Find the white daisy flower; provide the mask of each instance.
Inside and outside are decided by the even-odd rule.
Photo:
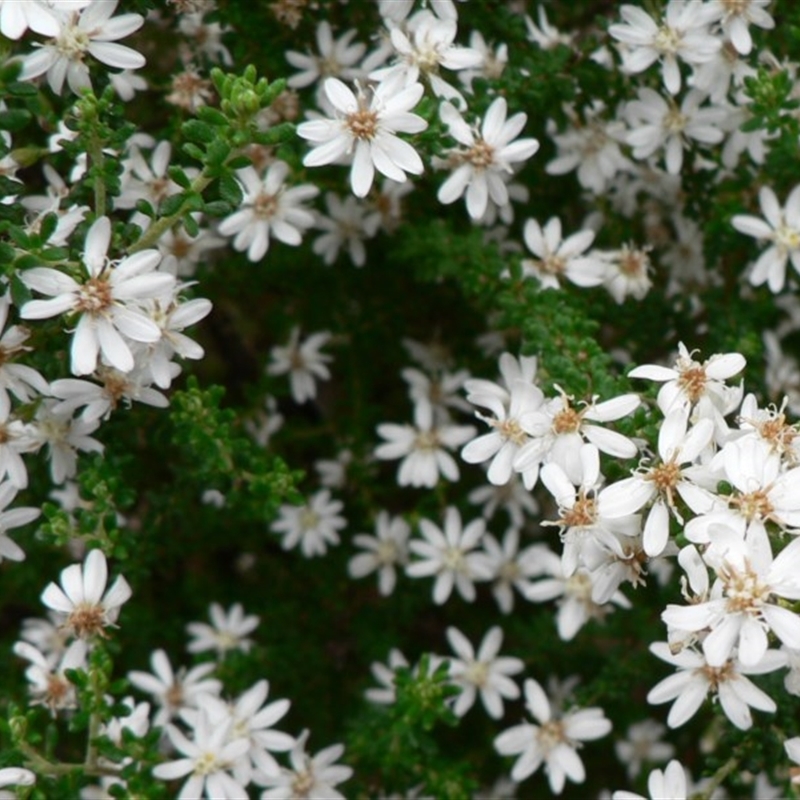
[[[317,212],[315,228],[324,232],[313,243],[312,248],[314,253],[321,256],[326,265],[332,265],[336,260],[341,249],[345,248],[350,259],[355,266],[361,267],[365,266],[367,254],[364,242],[377,234],[381,224],[382,215],[369,204],[351,195],[342,199],[333,192],[326,192],[325,199],[328,216]]]
[[[281,769],[271,752],[287,752],[295,745],[295,738],[283,732],[271,729],[273,725],[285,716],[291,706],[289,700],[281,699],[265,704],[269,691],[268,680],[260,680],[232,702],[228,703],[218,697],[203,697],[202,711],[207,712],[213,724],[229,725],[231,738],[246,738],[249,744],[246,756],[235,761],[231,768],[234,778],[244,787],[253,780],[255,769],[267,775],[278,775]]]
[[[302,242],[302,233],[314,225],[314,217],[311,211],[301,204],[317,196],[320,189],[308,183],[287,188],[285,181],[289,171],[289,165],[279,159],[269,166],[263,178],[251,167],[239,170],[237,174],[244,196],[241,207],[219,223],[218,232],[224,236],[236,235],[232,244],[236,250],[247,251],[248,259],[253,262],[261,260],[268,251],[271,236],[286,244],[296,246]]]
[[[781,207],[773,190],[765,185],[759,192],[759,201],[764,219],[750,215],[735,215],[731,221],[734,228],[739,232],[771,245],[758,258],[749,275],[750,282],[756,286],[766,283],[770,290],[777,293],[783,289],[786,278],[786,268],[789,260],[796,272],[800,272],[800,184],[789,193],[785,206]]]
[[[624,112],[630,128],[625,141],[631,146],[634,158],[646,159],[663,149],[666,168],[670,175],[679,175],[683,162],[683,152],[695,143],[706,144],[719,144],[725,137],[724,127],[728,117],[728,111],[725,107],[709,105],[701,107],[707,96],[698,89],[689,90],[679,107],[671,97],[667,100],[652,89],[645,87],[639,89],[638,98],[627,104]]]
[[[723,417],[738,408],[744,391],[741,386],[726,386],[725,381],[742,371],[747,363],[744,356],[738,353],[714,354],[702,363],[693,358],[695,351],[690,352],[681,341],[678,346],[678,356],[671,368],[649,363],[636,367],[628,373],[628,377],[652,380],[663,384],[657,395],[657,405],[666,418],[677,407],[691,413],[691,422],[706,418],[714,422],[715,438],[719,444],[725,442],[729,429]]]
[[[36,267],[23,271],[20,277],[29,288],[49,296],[49,300],[31,300],[22,307],[20,314],[24,319],[45,319],[65,313],[80,314],[73,336],[71,348],[71,369],[74,375],[85,375],[95,371],[100,355],[112,366],[123,372],[130,372],[134,366],[134,358],[128,340],[148,343],[157,342],[162,333],[157,325],[137,308],[137,302],[171,292],[175,283],[174,276],[154,271],[161,260],[160,251],[153,249],[144,250],[125,258],[114,266],[106,256],[111,240],[111,223],[108,217],[100,217],[92,225],[87,234],[82,263],[89,277],[82,283],[61,271],[46,267]]]
[[[287,86],[297,89],[307,87],[317,82],[320,78],[335,77],[345,80],[353,80],[361,76],[361,70],[356,66],[364,56],[367,47],[362,43],[353,41],[358,32],[354,29],[349,29],[335,39],[329,22],[323,19],[317,27],[315,36],[319,55],[305,54],[290,50],[285,53],[287,61],[300,72],[287,78]]]
[[[772,30],[775,26],[775,19],[765,10],[773,0],[737,0],[733,2],[729,0],[710,0],[711,20],[720,22],[723,32],[740,55],[749,55],[752,49],[752,39],[749,29],[750,24],[765,30]]]
[[[487,109],[479,132],[468,125],[459,112],[450,102],[444,102],[440,107],[440,117],[447,126],[449,133],[464,147],[450,151],[446,164],[454,171],[438,190],[437,199],[444,204],[453,203],[466,192],[467,210],[473,220],[478,220],[485,214],[489,201],[501,207],[509,203],[509,193],[504,177],[513,174],[514,166],[532,157],[539,150],[539,143],[535,138],[517,139],[527,120],[527,115],[520,112],[507,119],[507,104],[505,98],[497,97]]]
[[[296,402],[301,404],[316,397],[316,379],[329,380],[330,372],[326,365],[333,357],[318,351],[331,339],[331,332],[322,331],[312,334],[300,344],[299,340],[300,330],[296,325],[291,331],[288,344],[284,346],[274,346],[270,351],[271,361],[267,368],[267,374],[272,375],[289,374],[292,397]]]
[[[732,656],[733,649],[738,647],[738,659],[743,667],[753,667],[761,661],[768,649],[768,633],[772,633],[789,649],[800,650],[800,615],[779,603],[781,599],[791,601],[800,600],[800,583],[796,580],[800,567],[800,539],[795,539],[773,559],[771,546],[767,532],[763,527],[750,528],[746,536],[731,528],[720,527],[714,530],[713,540],[703,554],[703,559],[717,574],[708,599],[688,606],[669,604],[662,614],[662,620],[671,628],[689,632],[711,631],[703,638],[702,647],[708,666],[720,669]]]
[[[710,692],[717,698],[724,713],[739,730],[747,730],[753,725],[750,707],[773,714],[777,707],[773,700],[745,676],[749,675],[770,673],[785,666],[787,659],[784,652],[769,649],[758,663],[749,667],[744,667],[735,655],[719,667],[710,667],[704,655],[691,648],[686,648],[674,654],[667,642],[658,642],[650,645],[650,651],[659,658],[676,667],[678,672],[660,681],[652,688],[647,697],[649,704],[660,704],[674,701],[667,718],[669,728],[679,727],[693,717]]]
[[[537,258],[522,260],[523,275],[536,277],[544,288],[560,288],[559,278],[568,280],[578,286],[585,287],[597,286],[605,280],[606,266],[599,257],[593,254],[585,254],[595,238],[595,232],[589,229],[583,230],[562,240],[562,228],[560,220],[554,216],[542,228],[536,220],[531,219],[526,222],[523,233],[526,246]]]
[[[306,504],[300,506],[287,504],[282,505],[279,510],[279,518],[270,525],[271,532],[284,536],[281,545],[284,550],[293,549],[299,545],[302,553],[306,558],[325,555],[328,545],[338,545],[340,541],[338,531],[346,527],[347,523],[339,514],[343,507],[343,502],[336,500],[332,500],[330,491],[326,488],[314,494]]]
[[[424,90],[420,83],[404,86],[396,80],[385,80],[373,88],[370,97],[365,89],[359,87],[356,95],[338,78],[328,78],[324,84],[325,92],[335,111],[336,119],[320,119],[301,123],[297,129],[298,135],[316,145],[305,157],[303,163],[310,167],[333,163],[343,156],[352,154],[351,182],[352,190],[357,197],[365,197],[372,185],[376,169],[385,176],[400,183],[405,182],[407,173],[418,175],[423,172],[422,160],[412,146],[395,135],[397,133],[419,133],[427,127],[425,120],[411,112],[421,98]]]
[[[415,84],[421,77],[427,80],[435,96],[455,101],[463,108],[465,104],[462,94],[442,77],[440,67],[450,70],[475,69],[483,63],[483,55],[477,50],[453,44],[457,34],[457,22],[455,16],[445,19],[440,18],[428,11],[424,10],[412,15],[406,26],[392,25],[390,29],[391,42],[396,54],[396,61],[394,65],[370,72],[369,77],[374,80],[398,80],[405,85]]]
[[[434,602],[440,606],[448,599],[454,587],[467,602],[475,601],[476,593],[474,582],[492,579],[492,567],[486,555],[479,552],[473,552],[478,545],[485,531],[485,522],[482,518],[474,520],[462,528],[461,516],[456,508],[451,506],[445,510],[444,532],[430,520],[424,519],[420,520],[420,530],[423,540],[411,540],[410,549],[420,559],[408,565],[406,572],[411,577],[422,577],[435,576],[433,595]]]
[[[60,579],[61,586],[51,582],[42,593],[41,600],[45,605],[65,616],[63,625],[81,639],[89,639],[95,636],[106,636],[105,627],[114,626],[122,605],[131,597],[132,591],[126,579],[120,574],[106,592],[108,574],[106,557],[100,549],[92,549],[82,564],[73,564],[63,570]]]
[[[145,65],[145,59],[140,53],[115,41],[133,33],[143,25],[144,19],[140,14],[130,13],[112,19],[119,0],[94,0],[87,7],[76,10],[74,4],[63,10],[57,7],[48,10],[53,20],[43,32],[53,37],[36,51],[24,58],[20,78],[24,80],[33,79],[47,72],[48,83],[55,94],[61,93],[65,78],[71,90],[77,94],[91,86],[86,56],[90,55],[108,66],[121,69],[136,69]],[[29,24],[36,25],[28,12]]]
[[[380,511],[376,519],[374,536],[366,534],[356,534],[352,542],[365,551],[351,558],[348,564],[348,572],[352,578],[357,579],[377,571],[380,595],[387,596],[393,592],[396,581],[396,567],[404,567],[408,560],[408,541],[410,534],[410,525],[401,517],[390,517],[386,511]]]
[[[260,619],[257,615],[246,615],[240,602],[233,604],[227,612],[218,603],[212,602],[209,608],[211,623],[191,622],[186,626],[187,632],[193,638],[186,647],[189,653],[216,651],[217,657],[222,658],[231,650],[237,650],[248,653],[253,643],[248,636],[259,625]]]
[[[658,447],[659,461],[653,465],[643,467],[631,477],[620,480],[603,489],[597,497],[598,514],[611,519],[635,514],[652,501],[644,526],[643,535],[644,549],[648,556],[655,557],[663,553],[669,541],[669,520],[671,512],[681,523],[682,518],[676,504],[678,496],[697,514],[706,513],[714,507],[714,495],[698,484],[706,483],[707,469],[694,465],[700,454],[711,442],[714,430],[711,420],[702,419],[687,431],[688,415],[683,409],[677,408],[665,418],[659,432]]]
[[[204,796],[210,800],[222,798],[247,798],[247,791],[230,773],[237,761],[245,756],[249,748],[249,740],[243,737],[231,738],[232,721],[226,720],[212,720],[207,712],[202,707],[194,719],[191,739],[187,738],[179,729],[170,724],[166,729],[170,741],[181,757],[154,767],[152,772],[155,777],[164,780],[171,780],[188,776],[179,794],[183,798],[200,798]]]
[[[32,703],[46,705],[54,716],[58,710],[77,708],[77,695],[75,686],[66,676],[66,670],[85,669],[87,665],[88,643],[81,639],[76,639],[56,659],[49,659],[30,643],[21,641],[16,643],[13,648],[14,653],[30,662],[25,672],[25,676],[29,683],[28,690],[32,697]]]
[[[519,782],[536,772],[543,763],[551,789],[556,794],[561,794],[567,778],[574,783],[583,783],[585,779],[585,769],[577,751],[582,742],[601,738],[610,732],[612,725],[600,708],[572,709],[559,717],[555,716],[553,708],[540,684],[533,679],[526,679],[524,687],[527,709],[539,724],[523,723],[505,731],[495,738],[494,747],[502,755],[519,755],[511,773],[512,780]]]
[[[699,0],[670,0],[665,9],[663,18],[658,23],[639,7],[625,4],[619,10],[625,24],[614,24],[609,27],[609,34],[626,46],[622,51],[624,71],[633,74],[641,72],[656,61],[661,59],[663,83],[671,95],[677,94],[681,87],[681,75],[678,59],[692,65],[703,63],[711,59],[721,47],[721,40],[708,32],[708,23],[712,20],[713,11]]]
[[[320,798],[327,800],[345,800],[345,796],[338,791],[334,787],[350,778],[353,772],[352,768],[334,763],[343,755],[344,745],[338,744],[327,747],[312,756],[307,753],[306,744],[309,734],[309,730],[304,730],[298,738],[289,755],[291,769],[281,768],[279,775],[267,775],[259,778],[259,783],[267,788],[261,796],[262,800],[294,800],[299,797]]]
[[[426,401],[416,403],[414,410],[414,426],[384,423],[377,426],[377,433],[387,441],[377,446],[374,453],[377,458],[388,460],[403,458],[398,468],[397,479],[399,486],[427,487],[432,489],[442,477],[451,481],[458,481],[460,473],[456,461],[448,451],[456,449],[475,435],[475,427],[435,423],[433,406]]]
[[[625,767],[630,780],[634,780],[640,773],[644,762],[658,763],[670,759],[675,752],[675,748],[672,744],[662,741],[667,730],[664,725],[652,719],[647,719],[629,726],[625,739],[620,739],[615,742],[615,752],[620,761]]]
[[[673,759],[664,770],[655,769],[648,775],[648,793],[650,800],[686,800],[689,795],[689,788],[687,784],[687,777],[685,768],[678,761]],[[620,790],[612,793],[612,800],[647,800],[641,795],[626,791]]]
[[[477,653],[466,636],[453,626],[445,631],[451,647],[458,658],[449,658],[449,673],[451,681],[462,690],[455,700],[453,710],[457,717],[463,717],[474,704],[478,693],[487,713],[494,719],[500,719],[504,713],[503,699],[517,699],[520,695],[519,687],[509,676],[522,672],[526,666],[521,659],[513,657],[498,657],[503,638],[502,628],[494,626],[485,635]]]
[[[162,728],[184,708],[197,708],[202,698],[218,695],[222,689],[222,683],[211,675],[216,667],[214,663],[202,663],[188,670],[182,668],[174,670],[164,650],[158,649],[152,653],[150,660],[152,673],[135,670],[128,673],[127,678],[134,687],[151,695],[159,708],[154,717],[153,724]]]

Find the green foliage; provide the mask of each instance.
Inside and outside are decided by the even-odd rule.
[[[435,735],[436,729],[441,726],[456,726],[457,720],[445,701],[458,692],[447,680],[448,666],[446,661],[435,668],[428,654],[423,656],[416,668],[399,667],[395,672],[394,683],[396,698],[394,704],[365,711],[352,728],[348,749],[363,784],[355,790],[354,797],[372,797],[379,789],[401,791],[410,785],[420,785],[426,794],[455,799],[469,796],[477,787],[467,763],[454,764],[443,753]],[[365,781],[369,775],[374,776],[371,783]]]

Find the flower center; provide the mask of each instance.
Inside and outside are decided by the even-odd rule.
[[[759,614],[761,608],[770,595],[770,587],[762,582],[759,576],[746,564],[744,570],[740,570],[726,562],[717,572],[724,585],[725,594],[727,598],[726,609],[729,613],[745,613],[753,616]]]
[[[591,597],[593,585],[590,576],[584,572],[576,572],[567,579],[565,586],[565,594],[575,598],[588,605],[591,601]]]
[[[465,155],[466,160],[470,162],[476,169],[481,170],[491,166],[494,162],[494,148],[482,139],[479,138],[469,151]]]
[[[357,111],[348,115],[346,119],[346,125],[353,137],[357,139],[361,139],[369,141],[375,137],[378,131],[378,116],[377,112],[364,108],[362,108]]]
[[[112,409],[116,409],[120,400],[126,396],[129,392],[131,387],[128,381],[124,375],[116,370],[100,370],[100,376],[103,381],[103,387],[105,395],[109,399]]]
[[[303,800],[309,797],[310,793],[314,786],[315,782],[313,774],[309,771],[305,771],[297,774],[292,783],[292,797],[298,798],[298,800]]]
[[[765,490],[757,490],[750,493],[740,493],[729,498],[729,502],[733,507],[737,508],[739,513],[749,521],[756,519],[767,519],[774,510],[769,498]]]
[[[580,427],[582,419],[581,414],[572,408],[568,406],[556,414],[553,420],[553,429],[556,434],[574,433],[578,431]]]
[[[701,673],[707,678],[713,691],[717,691],[719,686],[735,677],[735,672],[731,661],[730,660],[721,667],[717,668],[706,665],[698,670]]]
[[[559,275],[565,272],[567,263],[565,258],[556,254],[550,254],[543,260],[539,262],[534,262],[539,264],[543,272],[554,275]]]
[[[442,57],[439,51],[436,47],[428,45],[427,47],[419,47],[411,56],[410,61],[418,66],[423,73],[429,74],[438,72],[439,67]]]
[[[782,453],[791,448],[794,441],[798,434],[797,428],[791,425],[786,424],[785,414],[779,413],[759,425],[756,425],[761,436],[778,452]]]
[[[552,720],[543,724],[536,733],[536,738],[541,749],[546,755],[557,746],[567,740],[564,731],[563,722],[559,720]]]
[[[180,261],[190,254],[192,247],[192,241],[183,235],[179,234],[174,237],[174,238],[170,246],[170,253],[176,257]]]
[[[214,634],[214,641],[217,645],[217,649],[226,652],[229,650],[236,650],[239,646],[239,637],[229,631],[216,631]]]
[[[480,688],[486,685],[489,675],[489,666],[486,662],[475,661],[468,665],[463,677],[468,682]]]
[[[515,419],[509,419],[505,420],[490,420],[489,424],[496,429],[502,438],[515,444],[521,446],[527,441],[527,436],[520,426],[519,422]]]
[[[431,430],[429,431],[419,431],[414,441],[414,449],[417,450],[427,452],[432,452],[438,450],[441,445],[437,430]]]
[[[773,237],[777,244],[786,251],[797,250],[800,246],[800,231],[783,223],[776,229]]]
[[[71,628],[79,638],[86,639],[90,638],[95,635],[106,636],[104,629],[106,622],[105,610],[99,605],[96,604],[80,603],[69,615],[66,622],[66,627]]]
[[[667,112],[662,121],[662,126],[669,132],[675,134],[679,134],[683,132],[689,120],[688,116],[681,113],[679,109],[675,108]]]
[[[46,698],[45,703],[53,709],[62,707],[66,704],[73,685],[63,677],[57,674],[49,674],[47,680],[47,686],[45,694]]]
[[[85,313],[93,315],[98,315],[102,313],[112,306],[113,302],[113,297],[111,287],[106,279],[99,277],[92,277],[80,288],[76,305],[76,310]]]
[[[48,416],[36,421],[41,436],[44,440],[52,444],[56,444],[65,442],[70,432],[70,427],[69,422],[63,421],[53,416]],[[2,432],[0,432],[0,442],[2,442]]]
[[[467,574],[468,570],[466,561],[462,549],[451,547],[447,547],[442,554],[443,567],[456,573]]]
[[[658,31],[654,38],[653,45],[662,55],[667,54],[675,54],[681,45],[682,37],[680,32],[668,26],[664,25]]]
[[[184,701],[184,693],[182,683],[177,679],[168,689],[164,696],[165,702],[169,708],[176,709],[182,706]]]
[[[582,491],[571,509],[566,510],[561,518],[558,522],[565,527],[578,527],[589,526],[595,524],[597,517],[596,501],[592,498],[586,497],[583,491]]]
[[[216,755],[210,751],[202,754],[196,759],[194,769],[194,775],[205,776],[218,771],[219,767]]]
[[[299,524],[304,531],[314,530],[318,525],[320,521],[319,515],[309,508],[305,508],[300,512],[299,519]]]
[[[681,480],[682,474],[679,464],[672,460],[652,468],[644,477],[644,479],[653,482],[660,493],[670,495]]]
[[[704,367],[698,365],[680,370],[680,375],[677,382],[692,403],[696,403],[705,392],[707,377]]]
[[[68,25],[62,30],[54,41],[55,46],[60,54],[73,61],[82,61],[90,43],[90,38],[87,32],[83,30],[77,25]]]
[[[641,250],[630,250],[624,247],[620,256],[618,267],[621,273],[632,278],[643,276],[647,274],[649,263],[649,259],[646,253]]]
[[[253,210],[255,215],[262,219],[269,219],[277,213],[279,206],[279,201],[278,196],[261,192],[253,203]]]
[[[522,571],[517,561],[509,560],[502,565],[498,571],[497,576],[499,582],[507,582],[512,583],[518,580],[522,577]]]
[[[398,551],[396,543],[390,540],[381,540],[376,551],[376,556],[379,563],[385,565],[390,565],[395,564],[398,560]]]
[[[727,17],[743,15],[749,10],[751,0],[722,0],[722,3],[726,10]]]

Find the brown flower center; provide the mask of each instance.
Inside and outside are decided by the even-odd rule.
[[[113,300],[112,290],[108,281],[101,277],[92,277],[80,289],[76,309],[81,312],[93,315],[100,315],[113,305]]]
[[[700,398],[704,394],[707,380],[706,372],[704,367],[698,365],[680,371],[680,375],[677,382],[692,403],[696,403]]]
[[[580,527],[589,526],[595,524],[597,516],[596,502],[594,498],[586,497],[582,491],[571,509],[565,511],[563,516],[558,522],[565,527]]]
[[[369,141],[374,138],[378,131],[378,116],[377,112],[364,108],[360,108],[359,110],[348,115],[346,119],[346,124],[354,138]]]
[[[76,636],[83,639],[88,639],[95,635],[106,636],[104,629],[106,622],[106,617],[104,609],[100,606],[96,604],[81,603],[69,615],[66,622],[66,627],[70,628],[74,631]]]

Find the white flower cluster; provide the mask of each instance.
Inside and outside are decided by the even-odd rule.
[[[606,99],[579,98],[542,116],[542,140],[524,134],[532,115],[496,82],[507,69],[526,79],[510,46],[461,29],[453,0],[381,0],[372,9],[381,26],[368,45],[356,28],[336,30],[334,13],[314,24],[313,49],[286,51],[290,88],[252,123],[262,134],[279,121],[296,121],[302,155],[259,144],[240,149],[219,195],[242,198],[217,215],[195,210],[161,230],[171,198],[206,181],[200,170],[182,166],[171,142],[139,133],[119,148],[75,156],[67,179],[45,163],[43,194],[25,192],[23,140],[1,130],[0,173],[15,189],[2,203],[25,208],[27,235],[42,236],[42,257],[4,278],[0,303],[0,560],[21,561],[26,554],[8,532],[38,519],[40,508],[10,506],[29,483],[29,460],[46,446],[55,497],[67,512],[83,503],[75,483],[80,453],[103,453],[100,424],[133,401],[161,409],[185,359],[201,360],[205,350],[184,332],[211,312],[211,301],[194,296],[195,281],[229,247],[254,273],[315,236],[307,250],[332,267],[343,254],[358,268],[371,261],[367,241],[397,233],[413,191],[436,200],[443,214],[483,229],[486,244],[514,263],[497,271],[501,285],[548,298],[602,286],[619,306],[662,288],[677,312],[707,332],[715,317],[694,289],[712,284],[744,301],[764,285],[775,295],[795,285],[800,271],[800,186],[759,185],[735,198],[721,225],[755,240],[761,251],[743,279],[724,284],[711,272],[690,186],[735,184],[769,161],[778,131],[748,125],[755,108],[749,80],[775,68],[796,81],[796,67],[754,52],[753,37],[777,27],[768,0],[667,0],[644,7],[621,3],[591,61],[616,87]],[[431,347],[404,341],[415,364],[401,370],[412,406],[406,418],[376,425],[374,447],[342,434],[337,451],[313,462],[320,481],[301,503],[280,505],[267,548],[320,560],[339,546],[351,579],[377,578],[364,595],[376,603],[397,591],[399,579],[429,578],[433,606],[477,604],[490,595],[504,616],[520,601],[552,605],[553,631],[564,642],[634,607],[630,595],[654,580],[669,599],[658,609],[665,631],[649,650],[674,673],[653,679],[645,700],[665,710],[667,728],[684,726],[709,702],[718,724],[746,731],[755,724],[752,712],[775,713],[781,700],[777,683],[759,677],[780,672],[788,695],[800,694],[800,434],[786,413],[800,413],[800,367],[782,349],[800,329],[800,305],[788,294],[776,305],[789,321],[764,334],[768,386],[779,406],[766,405],[735,382],[746,366],[744,354],[726,351],[702,360],[681,342],[674,363],[635,366],[626,377],[660,384],[652,399],[630,392],[573,396],[547,377],[546,360],[506,351],[518,331],[492,331],[477,343],[499,362],[499,380],[478,379]],[[340,743],[310,754],[307,729],[295,737],[274,728],[289,712],[289,700],[273,700],[264,677],[230,698],[222,681],[232,653],[252,654],[258,616],[212,603],[208,622],[188,623],[193,666],[174,669],[164,648],[151,652],[151,673],[133,670],[127,680],[150,698],[91,731],[117,745],[161,728],[161,761],[147,773],[162,781],[180,781],[179,797],[343,798],[337,786],[351,777]],[[518,714],[492,741],[498,755],[512,757],[511,790],[542,768],[553,794],[587,779],[579,749],[613,730],[603,708],[575,701],[570,689],[523,677],[532,654],[500,655],[506,635],[500,625],[484,625],[479,645],[453,624],[441,625],[453,655],[430,656],[431,670],[446,664],[452,714],[462,719],[479,703],[493,722]],[[140,13],[116,13],[119,0],[0,0],[0,33],[9,41],[40,37],[17,61],[18,77],[68,97],[92,89],[104,64],[115,92],[126,102],[145,89],[143,54],[121,42],[146,24]],[[91,672],[94,649],[110,633],[133,590],[121,575],[110,587],[103,550],[94,549],[41,594],[50,618],[27,620],[13,652],[25,660],[31,700],[63,718],[81,706],[72,671]],[[328,413],[346,391],[332,377],[330,347],[347,346],[351,333],[327,323],[308,324],[287,305],[286,338],[268,346],[262,409],[248,427],[256,443],[271,448],[293,414],[324,418],[326,433],[336,427]],[[187,115],[217,101],[205,65],[233,62],[212,2],[184,0],[176,29],[182,37],[166,101]],[[666,727],[650,718],[630,727],[614,746],[632,781],[648,767],[650,798],[686,798],[699,789],[663,738]],[[539,219],[516,214],[539,190],[523,173],[539,150],[552,156],[541,168],[553,177],[572,173],[593,212],[584,218],[545,208]],[[379,482],[360,518],[373,531],[347,534],[350,497],[385,471],[410,502],[385,502]],[[577,33],[557,31],[539,6],[536,21],[523,17],[530,46],[575,54]],[[62,378],[33,369],[39,337],[70,335]],[[93,207],[76,203],[103,157],[120,163],[120,192],[109,199],[97,185]],[[395,671],[410,662],[394,648],[366,698],[381,705],[396,702]],[[118,765],[99,757],[97,796],[127,790]],[[41,159],[60,154],[77,132],[61,124]],[[485,480],[458,496],[466,471],[458,460],[485,468]],[[32,784],[32,771],[0,769],[0,786]],[[624,220],[642,238],[602,244]],[[211,487],[201,497],[210,515],[230,501]],[[306,3],[269,3],[271,13],[302,14]],[[800,736],[785,740],[787,758],[800,764]],[[70,248],[73,258],[45,258],[48,249]],[[641,796],[616,790],[614,800]]]

